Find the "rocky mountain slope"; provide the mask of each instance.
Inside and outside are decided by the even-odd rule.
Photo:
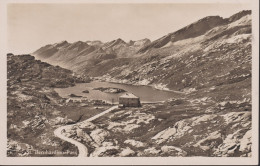
[[[150,49],[151,48],[160,48],[166,45],[170,42],[174,42],[190,38],[194,38],[204,34],[208,31],[215,27],[228,24],[233,22],[237,20],[246,15],[248,15],[252,13],[249,11],[243,11],[233,15],[229,18],[223,19],[222,17],[218,16],[209,16],[199,20],[173,33],[171,33],[155,41],[139,50],[139,52],[144,52]]]
[[[88,66],[92,66],[103,61],[111,59],[120,58],[132,57],[139,49],[151,43],[150,39],[146,39],[135,41],[131,41],[127,43],[120,38],[115,40],[105,43],[100,42],[102,41],[88,41],[84,42],[80,41],[73,43],[69,43],[65,41],[51,45],[47,45],[34,52],[33,54],[36,58],[50,63],[55,65],[59,65],[66,68],[73,69],[76,71],[87,65]]]
[[[37,60],[31,55],[16,55],[8,54],[7,61],[7,79],[8,77],[7,86],[7,136],[8,140],[7,147],[7,156],[77,156],[77,148],[69,143],[60,140],[54,136],[53,131],[57,126],[66,124],[75,123],[78,121],[83,120],[96,114],[104,109],[96,110],[93,105],[93,101],[84,100],[76,102],[65,102],[69,99],[62,98],[55,92],[53,88],[62,88],[72,86],[76,83],[89,82],[89,78],[85,76],[83,77],[75,74],[71,71],[57,66],[53,66],[44,62]],[[48,150],[51,154],[42,154],[36,153]],[[55,153],[55,151],[63,152],[67,152],[69,153],[61,154]],[[85,107],[81,107],[83,103]]]
[[[194,90],[206,87],[215,86],[222,84],[230,83],[249,78],[251,77],[251,15],[249,14],[243,15],[233,22],[212,28],[202,35],[192,38],[185,39],[174,42],[170,41],[159,48],[150,48],[138,58],[130,59],[115,59],[96,64],[92,70],[86,66],[85,68],[85,72],[92,76],[102,77],[102,79],[134,84],[141,84],[150,85],[167,89],[182,91]]]
[[[17,84],[26,84],[27,82],[34,83],[40,83],[46,87],[54,87],[59,88],[71,86],[75,85],[75,83],[79,83],[88,82],[90,81],[90,78],[86,76],[82,76],[78,75],[67,69],[62,68],[58,66],[53,66],[47,63],[39,61],[34,59],[36,58],[30,55],[21,55],[17,56],[11,55],[12,56],[8,56],[8,71],[7,75],[8,79],[8,86],[10,87]]]
[[[79,73],[83,73],[93,77],[99,77],[104,80],[135,84],[140,84],[151,85],[155,87],[183,91],[221,84],[221,82],[232,81],[227,79],[242,79],[250,77],[251,63],[250,64],[251,52],[251,11],[243,11],[224,19],[218,16],[214,16],[206,17],[179,30],[152,42],[147,39],[135,42],[131,41],[127,43],[120,39],[105,43],[94,41],[95,44],[90,45],[85,42],[78,42],[70,44],[66,42],[44,46],[32,54],[39,58],[54,64],[59,64],[75,71]],[[239,69],[241,76],[230,76]],[[214,79],[219,76],[222,79]]]

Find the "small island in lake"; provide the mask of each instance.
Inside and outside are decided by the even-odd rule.
[[[127,92],[123,89],[109,87],[103,88],[105,87],[98,87],[100,88],[95,88],[92,90],[97,90],[107,93],[118,93]]]
[[[69,97],[81,97],[83,96],[79,96],[74,94],[70,94]]]
[[[89,90],[85,90],[83,91],[81,92],[83,93],[89,93]]]

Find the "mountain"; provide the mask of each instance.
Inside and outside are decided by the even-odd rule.
[[[150,44],[145,47],[142,48],[138,51],[142,53],[152,48],[160,48],[164,46],[168,43],[170,42],[174,42],[185,39],[189,38],[193,38],[199,36],[203,34],[214,27],[221,25],[223,25],[225,22],[226,21],[222,18],[218,16],[209,16],[211,17],[206,17],[181,29],[173,33],[171,33],[156,40]]]
[[[201,19],[177,31],[164,36],[152,42],[148,39],[144,39],[137,41],[129,41],[128,43],[119,38],[109,42],[103,43],[100,41],[93,41],[69,43],[65,41],[51,45],[44,46],[32,54],[37,58],[55,65],[59,65],[66,68],[71,69],[75,72],[103,79],[134,84],[148,84],[157,87],[162,87],[174,90],[184,91],[190,88],[200,88],[206,86],[205,83],[211,84],[212,80],[211,76],[215,76],[222,73],[224,74],[235,69],[240,61],[243,61],[250,56],[250,50],[249,46],[251,39],[251,11],[241,11],[228,18],[224,18],[217,16],[209,16]],[[217,74],[215,70],[209,70],[209,68],[219,67],[224,66]],[[224,65],[223,59],[229,60],[230,66]],[[207,73],[200,73],[201,70],[207,70]],[[233,53],[235,52],[242,54],[243,56]]]
[[[133,59],[122,59],[122,62],[116,59],[103,62],[90,69],[85,66],[86,70],[85,71],[91,76],[102,76],[103,79],[111,80],[134,84],[145,84],[157,86],[159,85],[172,90],[183,91],[192,88],[198,89],[236,81],[250,78],[251,72],[251,15],[247,14],[235,19],[235,21],[215,26],[201,35],[190,38],[186,38],[181,40],[164,42],[167,38],[176,39],[171,37],[184,31],[183,29],[167,36],[159,39],[153,42],[149,45],[139,50],[148,49],[138,57]],[[203,21],[198,21],[199,23],[208,19],[202,19]],[[188,30],[190,26],[183,28]]]
[[[73,43],[69,43],[66,41],[64,41],[50,45],[47,45],[37,50],[32,54],[38,59],[55,65],[59,65],[66,68],[70,69],[74,69],[75,71],[80,70],[82,66],[93,66],[102,61],[110,59],[122,58],[131,57],[141,48],[151,43],[150,39],[145,39],[136,41],[132,41],[132,44],[127,43],[119,38],[109,42],[103,43],[100,41],[85,41],[87,42],[78,41]]]
[[[33,86],[34,82],[38,85],[43,85],[46,87],[64,88],[65,87],[74,86],[76,82],[77,83],[89,82],[90,78],[86,76],[83,77],[78,75],[67,69],[62,68],[58,66],[53,66],[47,63],[39,61],[34,59],[36,58],[30,55],[11,55],[9,56],[8,57],[8,64],[7,69],[8,71],[7,76],[8,80],[7,82],[8,86],[12,86],[21,84],[25,84],[29,83]],[[53,75],[50,78],[49,75]]]
[[[82,74],[86,74],[90,76],[109,81],[120,82],[134,84],[151,85],[157,88],[161,88],[180,91],[186,91],[190,89],[200,89],[205,87],[209,87],[250,78],[251,68],[251,11],[242,11],[226,19],[216,16],[210,17],[206,17],[179,30],[152,42],[147,39],[139,41],[131,41],[127,43],[120,39],[115,40],[104,44],[86,55],[83,49],[82,54],[68,54],[70,58],[66,58],[67,53],[59,54],[59,59],[57,54],[53,54],[50,59],[53,64],[57,58],[60,63],[67,63],[70,69]],[[68,61],[65,59],[71,59]]]
[[[173,33],[171,33],[163,37],[158,39],[150,44],[140,49],[139,52],[143,53],[151,48],[160,48],[166,45],[167,43],[172,42],[172,43],[177,41],[182,40],[189,38],[194,38],[196,37],[204,34],[211,29],[217,26],[219,26],[234,22],[234,21],[238,20],[244,16],[247,15],[251,14],[251,11],[242,11],[238,13],[231,16],[231,17],[224,19],[222,17],[216,16],[212,16],[206,17],[195,22]]]

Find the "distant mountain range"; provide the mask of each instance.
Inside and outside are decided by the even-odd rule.
[[[52,45],[47,45],[39,49],[33,53],[38,59],[46,61],[52,64],[57,64],[64,67],[69,68],[74,68],[75,65],[79,66],[90,65],[95,65],[105,60],[113,59],[118,58],[125,58],[132,57],[139,50],[145,46],[149,45],[152,42],[148,39],[144,39],[136,41],[131,41],[127,43],[120,38],[115,40],[105,43],[100,42],[102,41],[88,41],[84,42],[80,41],[73,43],[68,43],[67,41],[63,41],[59,43],[56,43]]]
[[[219,84],[232,78],[226,73],[233,73],[237,68],[242,67],[241,71],[246,73],[251,72],[251,61],[247,61],[251,58],[251,11],[247,10],[235,14],[228,18],[224,18],[217,16],[209,16],[201,19],[177,31],[164,36],[152,42],[148,39],[126,42],[119,38],[110,42],[104,43],[100,41],[80,41],[73,43],[69,43],[65,41],[58,43],[47,45],[35,51],[33,54],[36,58],[54,65],[59,65],[80,74],[86,74],[92,77],[97,77],[104,80],[125,83],[148,85],[163,89],[168,89],[184,91],[194,88],[196,89],[211,85]],[[227,78],[222,79],[222,75]]]

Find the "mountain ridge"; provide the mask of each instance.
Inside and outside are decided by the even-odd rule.
[[[153,41],[151,42],[148,38],[148,43],[145,44],[140,46],[134,54],[144,53],[146,51],[151,48],[158,48],[162,47],[168,43],[169,42],[174,42],[185,39],[193,37],[196,37],[203,34],[207,31],[211,29],[212,27],[221,25],[233,22],[237,20],[246,15],[252,14],[250,10],[243,10],[227,18],[223,18],[219,16],[208,16],[198,20],[198,21],[192,23],[178,30]],[[120,44],[127,45],[125,44],[132,45],[128,43],[127,43],[123,40],[119,38],[118,39],[108,42],[104,43],[98,40],[82,42],[87,44],[90,43],[90,45],[97,46],[104,48],[105,47],[109,47],[109,48]],[[44,46],[32,53],[34,55],[38,58],[42,60],[46,59],[52,56],[53,56],[54,52],[57,52],[54,47],[52,51],[51,52],[51,48],[48,52],[47,51],[48,55],[44,55],[46,54],[40,52],[41,49],[47,48],[52,45],[51,44],[47,44],[49,45]],[[78,43],[76,42],[72,43],[68,43],[66,40],[61,42],[53,44],[53,46],[59,47],[65,45]],[[143,40],[147,40],[147,38],[143,39],[142,39],[130,42],[137,42]],[[80,42],[82,41],[77,41]]]
[[[251,36],[247,36],[251,33],[251,10],[244,10],[233,15],[227,18],[223,18],[219,16],[209,16],[205,17],[163,37],[151,42],[149,39],[143,39],[136,41],[129,41],[128,43],[119,38],[109,42],[103,43],[99,40],[95,46],[86,44],[81,43],[82,47],[77,46],[74,50],[68,47],[66,42],[64,43],[65,47],[61,49],[50,47],[52,46],[47,45],[45,50],[41,48],[34,53],[34,56],[39,57],[42,55],[48,57],[42,60],[70,69],[80,74],[86,74],[92,77],[98,77],[102,79],[111,80],[133,84],[147,84],[156,86],[161,85],[165,88],[182,91],[189,87],[198,86],[193,83],[182,83],[181,77],[177,78],[172,70],[171,66],[175,66],[178,72],[179,65],[178,62],[183,60],[187,55],[187,58],[193,54],[195,54],[194,58],[200,55],[206,55],[210,48],[218,43],[221,45],[222,41],[227,41],[232,43],[232,40],[240,40],[250,41]],[[44,50],[43,53],[39,55],[39,51]],[[69,45],[77,45],[77,43],[75,42]],[[166,71],[164,75],[159,71]],[[187,65],[185,61],[183,66]],[[221,52],[218,56],[222,56]],[[175,59],[179,57],[179,61]],[[192,63],[198,62],[194,60]],[[166,62],[168,62],[170,66],[168,66]],[[205,57],[200,58],[205,59]],[[195,66],[193,66],[196,71]]]

